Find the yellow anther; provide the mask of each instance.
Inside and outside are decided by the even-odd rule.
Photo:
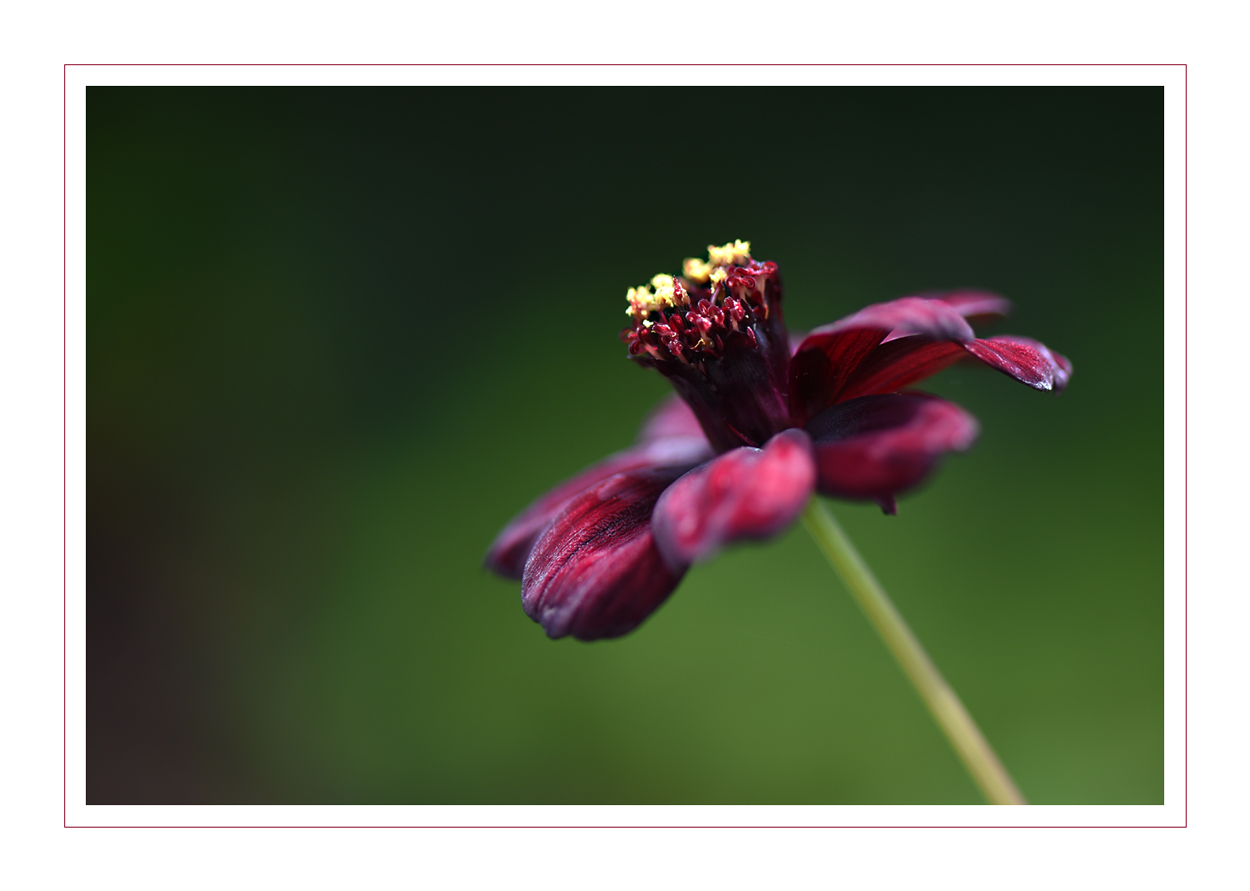
[[[750,260],[750,243],[739,240],[718,247],[713,245],[708,246],[709,261],[712,266],[740,265]]]
[[[627,299],[630,305],[627,314],[642,317],[653,309],[653,296],[646,285],[636,288],[628,288]]]
[[[712,266],[697,258],[685,258],[683,269],[686,278],[691,281],[698,284],[702,284],[706,283],[712,270]]]
[[[656,275],[651,282],[658,288],[654,294],[648,285],[628,289],[627,298],[630,305],[626,315],[645,317],[648,313],[674,307],[678,303],[674,279],[667,275]]]
[[[691,284],[703,285],[710,281],[713,288],[724,282],[727,276],[727,266],[747,264],[751,259],[749,242],[736,240],[721,246],[708,245],[709,262],[694,258],[686,258],[683,265],[684,283],[667,274],[657,274],[651,279],[650,284],[628,289],[627,298],[629,305],[626,314],[638,320],[645,320],[650,313],[689,305],[691,300],[686,288]]]

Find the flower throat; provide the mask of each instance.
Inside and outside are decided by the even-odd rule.
[[[735,333],[743,334],[754,348],[758,346],[757,322],[767,322],[772,310],[780,300],[780,284],[776,263],[760,263],[750,258],[750,242],[736,241],[725,246],[708,246],[709,262],[687,257],[680,277],[663,274],[655,275],[649,284],[629,289],[627,314],[633,324],[621,333],[632,357],[647,356],[655,360],[674,360],[685,364],[720,355],[724,352],[726,339]]]
[[[759,263],[750,256],[750,242],[738,241],[708,248],[708,261],[686,258],[681,275],[656,275],[648,285],[628,289],[630,327],[620,333],[631,358],[664,374],[695,413],[712,444],[721,452],[742,445],[758,445],[790,425],[786,398],[789,345],[781,314],[782,285],[778,268],[774,262]]]

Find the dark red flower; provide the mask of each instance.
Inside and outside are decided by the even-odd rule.
[[[523,608],[553,639],[570,634],[583,640],[615,637],[633,630],[669,596],[690,566],[736,540],[769,538],[795,521],[813,492],[846,499],[876,501],[886,513],[895,513],[895,496],[923,482],[944,453],[969,449],[978,434],[977,421],[960,407],[931,395],[904,389],[960,360],[976,359],[1037,390],[1062,391],[1073,369],[1067,359],[1027,337],[976,338],[969,320],[1006,314],[1011,306],[996,295],[970,291],[906,298],[875,305],[809,333],[792,352],[781,312],[782,288],[777,265],[751,259],[748,243],[709,246],[709,262],[688,259],[680,276],[661,275],[628,293],[630,327],[621,333],[632,359],[667,376],[677,391],[648,418],[635,445],[592,466],[534,502],[501,532],[487,554],[485,565],[504,576],[522,579]]]

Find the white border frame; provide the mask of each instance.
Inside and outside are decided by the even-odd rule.
[[[1187,823],[1186,368],[1187,203],[1186,67],[1182,65],[243,65],[66,65],[64,71],[65,133],[65,731],[64,822],[67,827],[149,826],[488,827],[950,827],[1184,827]],[[1164,87],[1165,309],[1165,464],[1164,805],[1134,806],[1034,806],[1023,808],[952,806],[142,806],[86,805],[85,685],[86,606],[86,330],[85,253],[86,87],[93,85],[302,85],[502,85],[1029,86],[1160,86]]]

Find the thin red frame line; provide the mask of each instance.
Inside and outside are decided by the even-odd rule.
[[[66,62],[61,68],[61,823],[65,829],[1188,829],[1189,823],[1189,62],[705,62],[491,62],[133,62]],[[103,826],[69,825],[68,637],[68,490],[66,472],[68,465],[68,359],[68,218],[68,78],[70,66],[81,67],[1137,67],[1184,67],[1184,185],[1184,401],[1184,595],[1185,785],[1184,822],[1179,826],[648,826]]]
[[[66,66],[83,67],[1187,67],[1187,63],[967,63],[810,63],[806,62],[786,63],[670,63],[586,62],[542,63],[361,63],[184,63],[65,63]]]
[[[67,822],[67,68],[67,64],[63,69],[63,300],[62,363],[63,415],[62,419],[63,457],[62,479],[63,561],[63,771],[63,824]]]
[[[622,830],[680,829],[779,830],[808,829],[1178,829],[1187,827],[1172,825],[1141,825],[1119,826],[1087,825],[1049,825],[1045,826],[1023,825],[999,826],[969,825],[877,825],[843,824],[817,825],[809,824],[753,826],[749,825],[609,825],[452,825],[430,824],[397,825],[393,824],[365,825],[270,825],[264,824],[246,825],[78,825],[64,827],[71,829],[405,829],[492,829],[547,830],[605,829]]]

